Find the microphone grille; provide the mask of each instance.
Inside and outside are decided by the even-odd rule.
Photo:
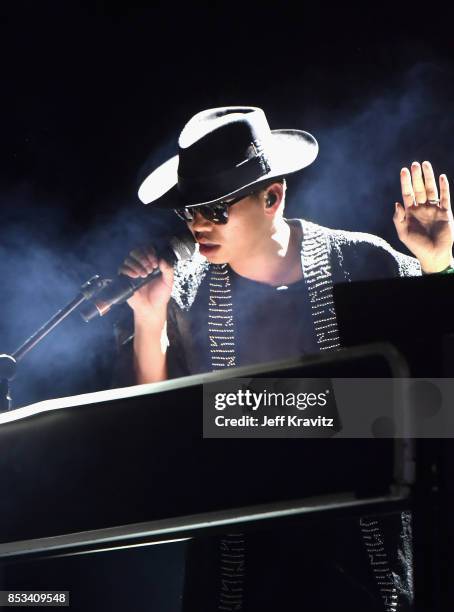
[[[191,236],[183,235],[185,236],[175,236],[171,239],[170,244],[173,251],[177,260],[186,260],[192,257],[195,251],[196,246],[195,242]]]

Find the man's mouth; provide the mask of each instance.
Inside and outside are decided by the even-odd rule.
[[[199,251],[201,255],[206,256],[207,256],[214,253],[214,252],[220,248],[220,244],[211,243],[207,241],[199,241]]]

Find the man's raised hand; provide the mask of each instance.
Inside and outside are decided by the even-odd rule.
[[[411,171],[407,168],[402,169],[400,175],[403,203],[396,202],[395,207],[394,222],[399,238],[418,259],[424,272],[429,273],[440,272],[452,264],[452,248],[454,240],[454,223],[450,200],[449,185],[446,174],[442,174],[439,179],[440,197],[438,195],[437,185],[431,164],[426,160],[421,166],[418,162],[412,162]]]

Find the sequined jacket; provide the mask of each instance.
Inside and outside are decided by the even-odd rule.
[[[420,263],[412,257],[397,252],[385,240],[370,234],[334,230],[303,220],[297,220],[302,224],[303,236],[301,247],[301,258],[304,277],[307,285],[318,348],[323,351],[340,347],[337,322],[333,299],[333,284],[344,282],[421,275]],[[168,328],[169,344],[168,363],[169,377],[174,377],[199,372],[199,360],[191,339],[186,312],[190,310],[200,285],[206,276],[213,272],[213,267],[206,263],[206,259],[196,256],[192,260],[180,262],[176,265],[174,286],[168,312]]]
[[[384,240],[374,235],[330,229],[304,220],[294,220],[301,223],[303,234],[301,257],[304,278],[307,284],[317,344],[320,351],[334,350],[340,346],[336,315],[333,299],[333,284],[344,282],[421,275],[420,263],[414,258],[397,252]],[[362,517],[359,526],[370,567],[376,581],[376,590],[383,605],[379,608],[386,612],[410,610],[412,601],[411,520],[409,513],[402,513],[399,518],[386,524],[380,519],[372,517]],[[212,273],[213,267],[196,254],[193,258],[176,264],[174,287],[168,309],[167,331],[169,340],[168,357],[168,370],[170,378],[198,372],[198,358],[193,346],[186,313],[190,311],[199,287],[206,276]],[[117,332],[122,355],[119,364],[116,386],[134,384],[132,369],[132,330],[123,327]],[[233,363],[226,358],[226,365]]]

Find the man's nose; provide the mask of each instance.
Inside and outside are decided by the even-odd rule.
[[[192,222],[190,222],[190,227],[195,231],[200,231],[204,230],[211,229],[213,223],[204,217],[200,212],[196,211],[194,214],[194,218]]]

